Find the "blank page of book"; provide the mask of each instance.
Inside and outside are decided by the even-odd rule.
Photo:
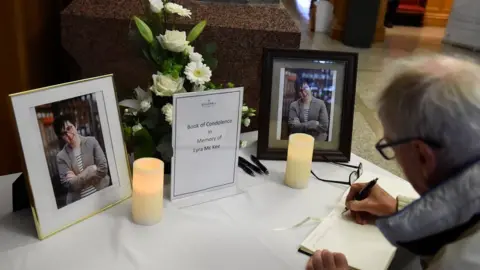
[[[327,249],[333,252],[339,252],[345,254],[350,267],[355,269],[366,270],[387,269],[395,252],[396,248],[387,241],[377,227],[373,224],[365,225],[360,225],[354,222],[348,213],[342,215],[345,205],[345,200],[349,190],[347,190],[342,197],[333,210],[323,221],[302,243],[300,249],[307,253],[312,254],[317,250]],[[418,199],[418,195],[407,181],[399,179],[381,177],[369,172],[364,172],[360,178],[355,183],[368,182],[377,177],[379,178],[377,184],[394,197],[401,195]]]

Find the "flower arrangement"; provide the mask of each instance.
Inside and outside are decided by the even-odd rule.
[[[193,45],[195,41],[199,36],[207,24],[206,20],[201,21],[192,28],[188,34],[184,31],[175,30],[175,17],[191,17],[191,11],[180,5],[166,0],[150,0],[146,6],[145,18],[133,17],[135,27],[131,27],[129,35],[140,47],[144,57],[151,63],[156,70],[151,82],[146,90],[138,87],[133,91],[133,98],[121,101],[119,105],[125,108],[122,117],[122,126],[129,153],[133,153],[135,158],[156,156],[161,158],[168,163],[173,154],[171,145],[172,101],[172,96],[177,93],[197,91],[203,91],[234,87],[234,83],[220,84],[211,83],[212,70],[217,66],[217,61],[213,56],[216,49],[215,44],[207,44],[201,54]],[[255,116],[256,110],[244,105],[242,109],[242,124],[247,128],[250,124],[250,117]],[[240,142],[241,146],[245,147],[245,142]]]

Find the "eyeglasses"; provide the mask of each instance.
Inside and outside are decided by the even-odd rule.
[[[428,145],[434,148],[441,148],[441,144],[432,140],[428,139],[418,138],[408,138],[390,142],[388,142],[385,138],[381,138],[378,143],[374,146],[380,154],[387,160],[391,160],[395,158],[395,153],[393,147],[411,142],[411,141],[418,140],[422,141]]]
[[[351,172],[349,176],[349,180],[348,182],[342,181],[330,180],[319,178],[311,169],[311,174],[318,180],[325,182],[332,183],[347,185],[351,186],[351,184],[357,180],[363,173],[363,166],[360,162],[358,166],[334,162],[332,163],[342,166],[353,168],[357,169],[356,170]]]

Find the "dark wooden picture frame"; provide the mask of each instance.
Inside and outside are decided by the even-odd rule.
[[[261,96],[259,112],[259,138],[258,142],[257,155],[260,159],[275,160],[286,160],[287,156],[287,147],[279,149],[269,147],[270,125],[270,119],[272,92],[273,65],[275,59],[296,60],[304,60],[309,63],[313,61],[326,61],[344,64],[343,89],[336,89],[336,91],[343,91],[341,106],[341,118],[339,138],[339,146],[336,150],[314,149],[313,161],[326,161],[347,162],[350,160],[351,150],[352,132],[356,87],[356,83],[358,54],[347,52],[282,49],[273,49],[265,48],[263,54],[262,81]]]

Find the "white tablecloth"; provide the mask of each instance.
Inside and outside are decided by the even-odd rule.
[[[36,239],[33,223],[29,211],[5,214],[0,220],[0,269],[16,270],[21,269],[82,269],[113,269],[117,270],[138,269],[194,269],[198,270],[229,269],[304,269],[308,257],[297,252],[298,246],[317,224],[312,224],[285,231],[273,231],[274,228],[290,226],[308,217],[323,217],[327,215],[348,186],[320,182],[311,177],[308,189],[297,190],[286,187],[282,183],[286,162],[278,161],[264,161],[271,175],[252,177],[241,171],[238,180],[238,194],[232,196],[188,207],[180,208],[166,199],[163,220],[157,225],[146,227],[133,224],[130,218],[130,200],[69,228],[43,241]],[[352,169],[331,164],[321,163],[314,163],[313,168],[322,178],[346,180]],[[397,181],[403,180],[376,166],[352,154],[351,164],[363,163],[365,169],[391,178]],[[1,179],[0,190],[4,190],[7,182],[12,180],[12,176]],[[256,149],[252,147],[242,150],[241,155],[246,157]]]

